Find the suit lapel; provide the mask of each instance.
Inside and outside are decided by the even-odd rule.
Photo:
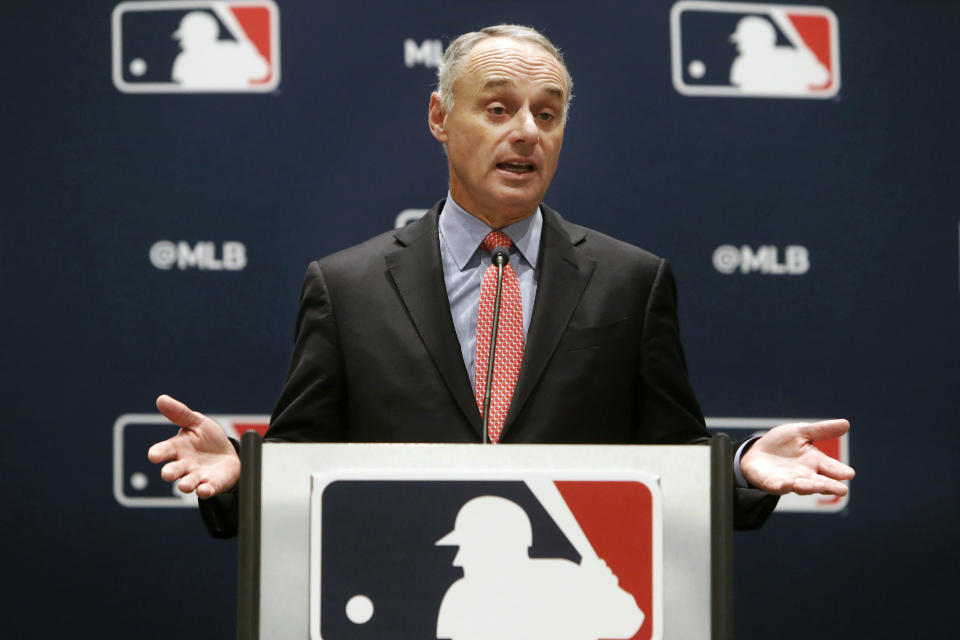
[[[594,261],[578,257],[573,247],[586,237],[582,230],[566,226],[563,220],[546,206],[542,206],[543,218],[542,242],[538,268],[538,284],[536,297],[519,377],[504,426],[504,433],[510,428],[542,374],[572,316],[595,266]]]
[[[464,364],[450,310],[449,300],[444,284],[437,229],[438,215],[444,201],[440,201],[419,220],[398,231],[395,237],[402,247],[385,256],[388,269],[412,321],[446,385],[479,437],[482,431],[482,421]]]

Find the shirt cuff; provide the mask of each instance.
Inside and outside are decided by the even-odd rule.
[[[756,489],[756,487],[750,485],[742,474],[741,465],[741,456],[762,436],[754,436],[743,442],[736,452],[734,460],[734,464],[735,484],[736,488],[745,488]]]

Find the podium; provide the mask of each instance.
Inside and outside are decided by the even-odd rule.
[[[732,482],[730,441],[722,434],[701,445],[567,445],[313,444],[264,442],[250,431],[243,436],[238,559],[238,637],[244,640],[286,638],[337,640],[371,638],[411,639],[487,637],[493,640],[540,637],[537,624],[558,627],[541,637],[573,637],[705,640],[732,640]],[[611,605],[596,599],[609,592]]]

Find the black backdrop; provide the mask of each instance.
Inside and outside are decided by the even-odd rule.
[[[115,421],[124,414],[151,413],[156,394],[167,392],[210,414],[268,414],[283,382],[302,275],[308,261],[390,228],[401,210],[427,207],[445,194],[445,159],[426,129],[426,105],[433,78],[429,42],[500,21],[533,24],[564,48],[577,86],[561,163],[547,201],[567,217],[670,258],[680,284],[682,329],[695,388],[708,416],[851,418],[850,459],[858,471],[848,506],[840,513],[779,513],[761,533],[738,535],[735,554],[738,638],[945,637],[957,573],[958,483],[956,479],[960,215],[954,202],[957,134],[956,32],[960,11],[957,2],[835,0],[842,83],[835,98],[684,97],[671,84],[670,1],[337,2],[279,1],[280,78],[276,89],[263,93],[123,93],[111,81],[111,2],[25,2],[6,7],[3,205],[1,243],[4,415],[3,637],[233,637],[236,544],[207,539],[194,509],[124,506],[113,493],[115,463],[138,469],[153,495],[169,495],[129,438],[114,455]],[[779,264],[790,246],[806,248],[810,268],[799,274],[720,272],[712,260],[723,245],[777,248]],[[209,241],[222,259],[225,242],[243,243],[245,268],[154,267],[150,249],[162,240],[192,249]],[[407,39],[423,57],[404,58]]]

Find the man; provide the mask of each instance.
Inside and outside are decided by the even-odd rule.
[[[450,193],[418,222],[311,264],[304,283],[295,347],[287,382],[274,413],[267,437],[297,441],[482,442],[481,406],[486,385],[489,287],[482,284],[493,246],[482,247],[491,231],[494,245],[509,245],[503,333],[494,358],[489,436],[491,442],[590,443],[681,443],[706,438],[703,418],[689,384],[677,326],[674,279],[664,259],[566,221],[542,203],[557,166],[573,83],[557,48],[539,33],[526,27],[503,25],[460,36],[448,48],[439,72],[438,90],[431,95],[428,122],[432,135],[446,147]],[[843,495],[854,470],[821,454],[811,442],[840,436],[850,427],[845,420],[779,426],[738,452],[737,526],[758,527],[777,503],[769,494],[800,493]],[[231,535],[236,524],[228,517],[231,491],[240,477],[240,464],[234,448],[216,424],[166,395],[157,400],[159,410],[182,429],[175,437],[150,447],[150,461],[166,462],[161,477],[202,498],[202,514],[215,535]]]

